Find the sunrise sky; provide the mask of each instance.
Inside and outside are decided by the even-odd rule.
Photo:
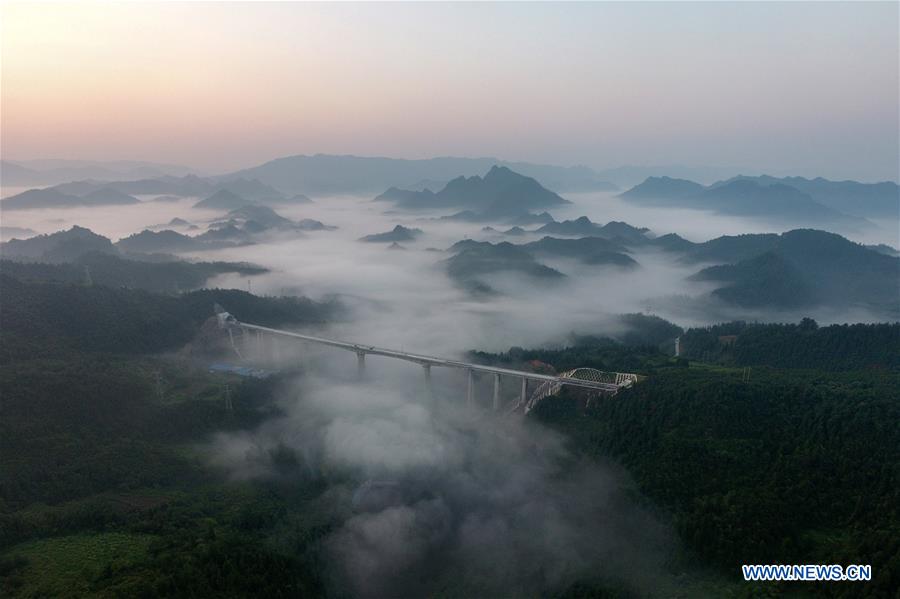
[[[61,158],[149,160],[184,164],[213,172],[256,164],[283,155],[320,152],[411,157],[462,155],[608,167],[630,164],[726,165],[864,180],[898,178],[898,3],[515,4],[299,4],[289,3],[3,4],[2,11],[2,149],[3,159]]]

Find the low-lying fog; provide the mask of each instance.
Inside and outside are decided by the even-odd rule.
[[[492,279],[490,285],[506,293],[492,300],[475,299],[453,284],[438,263],[450,256],[442,251],[463,238],[521,243],[539,238],[535,236],[504,237],[482,230],[484,224],[436,220],[438,214],[400,213],[384,202],[375,203],[368,197],[319,197],[314,204],[275,207],[277,212],[291,219],[311,218],[340,227],[334,231],[317,231],[280,236],[259,244],[191,254],[197,260],[247,261],[271,268],[273,272],[249,279],[228,274],[209,281],[209,286],[249,289],[258,294],[298,294],[316,299],[336,295],[354,311],[352,320],[333,325],[330,335],[352,341],[439,355],[454,355],[471,348],[496,351],[515,345],[528,347],[565,342],[569,333],[614,333],[609,315],[632,312],[651,312],[685,327],[737,318],[768,320],[796,320],[805,314],[755,314],[695,299],[709,292],[711,286],[685,280],[701,266],[678,264],[671,255],[638,251],[632,254],[642,267],[630,272],[604,267],[542,259],[544,263],[570,275],[561,281],[531,280],[511,276]],[[674,210],[631,206],[610,194],[567,194],[573,204],[551,212],[558,221],[584,215],[601,224],[614,219],[649,228],[657,235],[674,232],[696,242],[727,234],[785,231],[794,228],[682,209]],[[149,202],[136,206],[11,211],[2,213],[3,226],[29,228],[40,233],[53,232],[77,224],[116,240],[178,216],[202,228],[224,212],[191,208],[195,198],[175,202]],[[402,243],[404,250],[388,249],[388,244],[358,242],[361,236],[391,230],[397,223],[425,231],[415,242]],[[870,320],[868,314],[821,313],[811,314],[822,322]],[[879,228],[853,240],[869,243],[884,242],[896,245],[896,237]],[[496,222],[493,227],[503,230],[509,226]]]
[[[320,472],[343,472],[320,497],[324,512],[341,523],[323,542],[329,559],[325,567],[338,592],[361,597],[442,595],[449,576],[462,595],[524,594],[541,589],[562,590],[574,580],[601,578],[643,596],[671,596],[674,580],[667,571],[677,541],[654,513],[633,502],[633,485],[625,472],[610,464],[581,461],[567,451],[564,438],[529,419],[475,418],[462,400],[465,373],[457,370],[434,368],[434,402],[424,402],[424,377],[420,367],[375,356],[367,358],[366,380],[350,383],[356,370],[356,355],[327,348],[274,343],[269,350],[277,362],[303,365],[303,374],[283,394],[284,413],[249,431],[222,433],[202,446],[213,463],[238,479],[319,475]],[[540,259],[569,276],[562,279],[529,279],[512,275],[495,277],[489,283],[503,294],[489,299],[471,297],[449,279],[440,263],[451,255],[443,250],[465,237],[519,243],[539,238],[534,235],[507,238],[483,230],[484,225],[437,220],[438,215],[391,212],[391,206],[359,197],[316,198],[315,204],[275,207],[278,214],[296,220],[311,218],[339,228],[331,231],[281,233],[257,244],[190,254],[198,260],[246,261],[268,267],[272,272],[249,278],[224,274],[207,285],[252,290],[255,294],[304,295],[316,300],[336,296],[350,309],[348,318],[318,332],[328,337],[452,358],[469,349],[497,350],[565,343],[569,334],[613,334],[617,332],[616,313],[652,312],[684,327],[733,319],[796,320],[808,314],[821,322],[869,321],[870,315],[839,313],[757,314],[727,308],[704,297],[712,288],[686,279],[702,267],[680,264],[662,252],[632,252],[641,267],[629,271],[568,261]],[[3,227],[23,227],[47,234],[77,224],[116,240],[178,217],[204,228],[225,212],[191,208],[196,198],[134,206],[17,211],[2,214]],[[569,196],[576,203],[551,213],[558,220],[585,215],[600,223],[620,219],[658,234],[674,232],[698,242],[725,234],[787,230],[790,228],[684,210],[635,208],[608,194],[582,194]],[[359,237],[391,230],[398,223],[425,232],[415,241],[391,250],[388,243],[361,243]],[[485,415],[491,397],[491,377],[476,377],[475,400]],[[300,458],[290,472],[282,471],[275,457],[284,448]],[[520,381],[500,381],[504,404],[515,401]],[[891,237],[855,240],[897,242]]]
[[[528,419],[473,417],[474,412],[457,401],[424,402],[417,394],[422,374],[388,361],[363,385],[345,383],[331,373],[326,377],[309,376],[289,395],[304,398],[284,402],[285,414],[251,431],[220,434],[205,448],[212,462],[238,479],[261,479],[335,472],[352,473],[351,479],[334,481],[319,498],[328,514],[337,514],[341,523],[323,541],[330,559],[325,566],[336,587],[355,597],[484,596],[531,596],[539,589],[559,591],[575,580],[602,578],[644,596],[671,596],[672,581],[665,568],[675,545],[671,530],[651,511],[633,502],[632,481],[615,465],[580,459],[568,452],[564,437]],[[286,449],[298,456],[297,463],[281,468],[270,457]],[[446,590],[450,578],[455,592]]]

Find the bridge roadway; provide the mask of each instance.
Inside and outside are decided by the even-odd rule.
[[[229,326],[256,332],[260,343],[263,334],[289,338],[333,347],[356,353],[358,358],[358,369],[361,376],[364,371],[366,355],[374,355],[403,360],[421,365],[425,371],[427,393],[431,394],[431,377],[430,368],[434,366],[466,370],[468,374],[467,389],[467,403],[472,403],[474,394],[474,372],[480,372],[493,374],[493,408],[499,410],[500,376],[509,376],[521,379],[521,396],[520,401],[524,402],[526,398],[528,381],[555,383],[615,394],[621,388],[618,384],[585,380],[497,367],[385,348],[324,338],[236,321],[230,314],[221,314],[222,321]]]

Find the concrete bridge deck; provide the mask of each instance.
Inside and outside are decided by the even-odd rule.
[[[361,376],[365,368],[365,359],[366,355],[381,356],[416,363],[424,369],[427,393],[431,394],[431,368],[435,367],[459,369],[467,371],[467,402],[471,403],[474,398],[474,373],[484,373],[493,375],[493,406],[495,410],[499,409],[500,397],[500,376],[519,378],[521,382],[519,405],[527,405],[527,386],[530,381],[557,388],[564,386],[572,386],[608,394],[615,394],[622,388],[630,385],[637,379],[636,375],[624,373],[605,373],[614,378],[614,382],[592,380],[561,375],[551,375],[480,364],[364,344],[331,339],[295,332],[271,328],[239,321],[225,311],[218,314],[221,326],[230,330],[239,329],[249,336],[251,332],[255,333],[261,348],[263,336],[279,337],[333,347],[355,353],[358,360],[358,371]]]

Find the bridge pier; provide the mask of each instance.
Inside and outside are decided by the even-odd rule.
[[[357,352],[357,377],[360,381],[364,378],[365,372],[365,352]]]
[[[269,339],[269,352],[271,361],[276,368],[279,366],[280,360],[279,341],[276,336],[270,334]]]
[[[494,411],[498,411],[500,408],[500,375],[494,372],[493,379],[493,394],[492,407]]]
[[[432,398],[432,389],[431,368],[431,364],[422,364],[424,375],[424,380],[425,398],[427,402],[431,402]]]
[[[521,384],[520,399],[521,405],[524,405],[527,400],[527,387],[528,379],[523,376],[521,380]]]
[[[240,356],[240,353],[235,343],[234,338],[233,332],[231,328],[227,329],[230,344],[233,350]]]
[[[241,328],[241,337],[240,342],[244,356],[244,359],[248,359],[252,348],[251,337],[253,333],[251,329],[245,328]]]
[[[466,403],[469,407],[473,404],[474,400],[474,371],[471,369],[467,369],[467,384]]]

